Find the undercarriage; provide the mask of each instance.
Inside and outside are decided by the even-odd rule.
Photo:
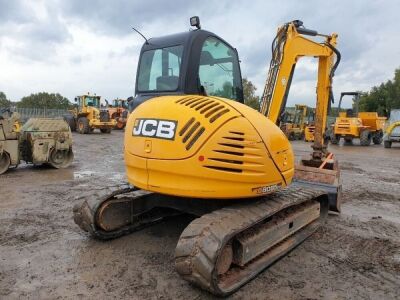
[[[197,216],[185,229],[179,238],[175,252],[175,265],[178,272],[184,279],[216,295],[225,296],[235,291],[254,277],[260,272],[298,245],[314,232],[324,221],[328,213],[329,205],[328,195],[325,191],[294,185],[273,194],[244,201],[184,198],[163,195],[141,190],[126,185],[102,192],[85,199],[83,203],[74,207],[74,220],[83,229],[99,240],[112,239],[142,229],[166,218],[185,213]]]

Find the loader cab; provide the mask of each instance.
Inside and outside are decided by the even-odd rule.
[[[100,96],[84,95],[83,96],[79,96],[75,97],[75,101],[78,107],[94,107],[99,108],[100,106]]]
[[[84,102],[84,106],[93,107],[99,108],[100,106],[100,96],[84,96],[83,100]]]
[[[127,107],[127,101],[122,99],[114,99],[112,103],[112,107],[122,108],[126,109]]]
[[[136,77],[135,94],[134,100],[129,102],[129,110],[131,111],[148,99],[159,96],[170,95],[195,95],[216,96],[243,102],[243,93],[242,80],[237,50],[221,38],[213,33],[204,30],[198,29],[187,32],[156,38],[152,38],[145,42],[141,50]]]

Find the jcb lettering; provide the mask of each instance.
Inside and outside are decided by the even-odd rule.
[[[133,136],[139,136],[152,137],[156,138],[174,140],[177,125],[177,121],[171,120],[147,119],[136,119],[135,122],[132,133]]]

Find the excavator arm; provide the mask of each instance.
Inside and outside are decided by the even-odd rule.
[[[336,44],[337,34],[323,35],[313,30],[305,29],[301,21],[295,20],[280,27],[272,44],[272,56],[270,67],[261,101],[260,112],[278,125],[284,112],[296,64],[299,59],[306,56],[318,58],[318,76],[316,94],[317,94],[315,116],[314,142],[312,146],[313,150],[311,156],[302,158],[296,166],[294,180],[300,185],[324,190],[328,192],[330,210],[340,212],[341,195],[340,170],[337,162],[332,153],[328,152],[324,140],[324,136],[327,120],[328,111],[333,98],[331,85],[334,73],[340,61],[340,52],[335,48]],[[305,37],[305,35],[324,37],[323,41],[319,43]]]
[[[336,34],[326,35],[318,34],[316,31],[303,28],[301,21],[295,20],[280,27],[272,45],[272,56],[270,67],[261,102],[260,112],[265,115],[271,120],[278,125],[285,108],[296,64],[300,58],[305,56],[318,58],[318,72],[317,95],[315,119],[315,129],[314,134],[315,138],[313,148],[313,159],[322,160],[328,156],[323,137],[325,131],[327,116],[330,105],[330,101],[333,99],[331,89],[332,78],[340,60],[340,52],[335,48],[337,36]],[[321,36],[325,38],[323,42],[319,43],[305,37],[304,35]]]

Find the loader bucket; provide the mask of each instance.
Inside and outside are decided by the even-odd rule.
[[[329,210],[331,211],[340,213],[341,209],[341,196],[342,188],[340,182],[340,170],[336,159],[330,159],[321,169],[321,162],[306,158],[303,158],[295,167],[295,172],[293,182],[293,184],[326,191],[328,193],[329,203]]]

